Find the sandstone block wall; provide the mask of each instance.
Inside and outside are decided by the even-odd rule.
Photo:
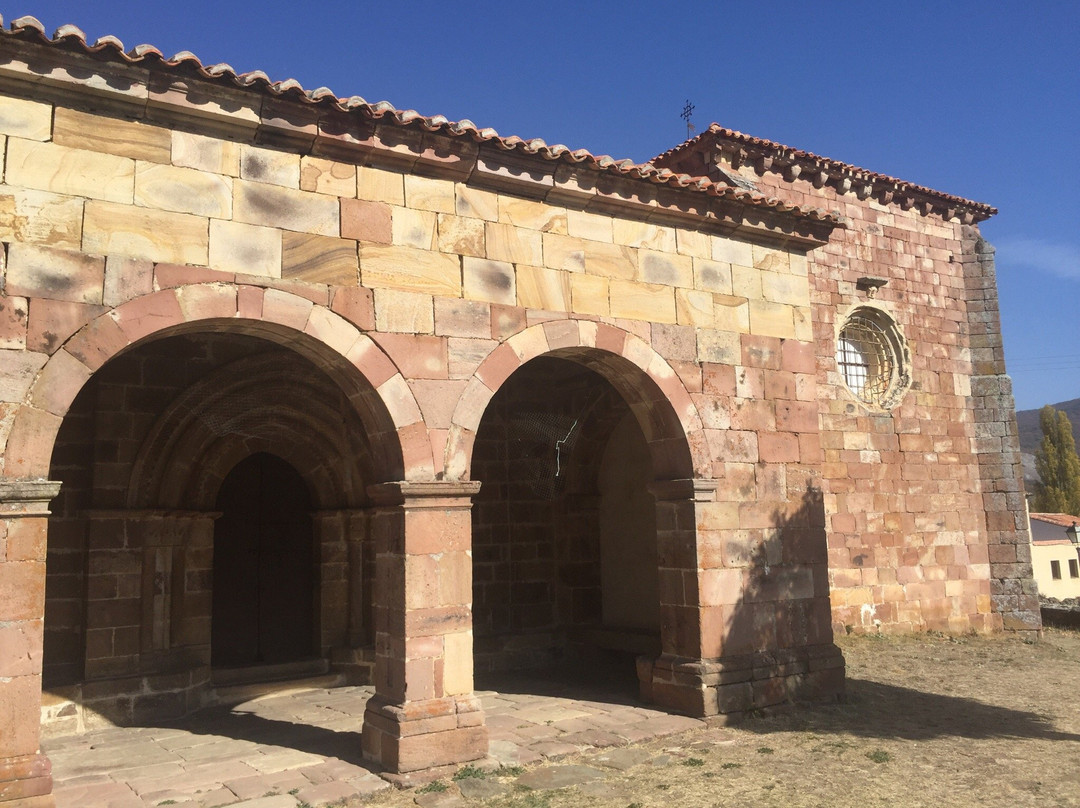
[[[722,169],[747,179],[764,192],[792,202],[838,212],[848,224],[808,258],[815,337],[825,499],[829,525],[829,556],[834,628],[853,631],[986,630],[1000,627],[1005,613],[1011,629],[1038,630],[1038,611],[1028,596],[1030,573],[1023,531],[1023,499],[1013,452],[1015,429],[1010,398],[987,402],[987,391],[1008,395],[992,266],[987,271],[977,227],[966,222],[962,205],[922,194],[905,184],[772,144],[765,148],[749,137],[720,133],[713,144],[675,158],[704,171]],[[861,276],[886,280],[873,299],[897,322],[911,350],[911,389],[894,410],[876,413],[862,406],[845,389],[835,361],[837,334],[846,315],[869,297],[855,286]]]

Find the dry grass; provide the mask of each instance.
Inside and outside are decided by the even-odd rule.
[[[513,787],[513,776],[501,778],[512,790],[487,802],[465,801],[456,803],[504,808],[561,808],[565,806],[665,806],[839,806],[1080,806],[1080,634],[1048,630],[1042,642],[1030,645],[1009,637],[966,637],[844,638],[840,641],[848,663],[848,695],[842,704],[800,709],[786,715],[748,720],[735,728],[695,732],[644,744],[656,757],[624,773],[610,772],[600,789],[569,788],[558,791],[528,791]],[[385,806],[413,805],[416,791],[405,791],[377,800]],[[589,754],[553,763],[589,763]]]

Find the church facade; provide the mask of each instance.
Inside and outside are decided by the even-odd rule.
[[[3,280],[0,321],[0,805],[51,806],[49,762],[39,751],[40,733],[177,717],[207,704],[223,684],[329,669],[375,688],[363,720],[364,755],[387,771],[404,772],[480,759],[488,742],[473,677],[495,671],[612,662],[636,679],[643,699],[692,715],[732,714],[839,695],[845,668],[833,632],[1038,631],[1013,405],[1001,347],[992,250],[978,234],[990,207],[715,126],[648,163],[634,164],[302,87],[104,39],[92,44],[74,27],[48,35],[26,17],[0,31],[0,233]]]

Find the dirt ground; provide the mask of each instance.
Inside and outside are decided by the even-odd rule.
[[[1080,633],[1047,630],[1039,643],[1027,644],[1010,637],[851,637],[839,639],[848,664],[847,696],[841,704],[802,708],[785,715],[750,719],[737,726],[695,731],[620,750],[600,750],[521,770],[482,773],[471,768],[458,772],[457,779],[378,796],[368,803],[383,806],[489,806],[496,808],[735,806],[1072,806],[1080,803]],[[579,783],[555,789],[562,777]],[[615,751],[622,770],[610,767]]]

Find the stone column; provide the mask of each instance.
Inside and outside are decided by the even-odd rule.
[[[659,571],[659,587],[662,653],[658,659],[640,658],[637,663],[642,699],[688,714],[700,716],[717,714],[716,701],[697,673],[702,655],[702,619],[698,595],[698,571],[697,530],[699,503],[713,502],[718,481],[684,479],[654,482],[648,487],[656,500],[656,523]]]
[[[375,504],[369,524],[376,551],[375,610],[376,647],[375,694],[367,703],[363,731],[364,756],[392,772],[405,773],[433,767],[452,766],[486,756],[489,745],[482,711],[473,691],[472,646],[472,609],[471,503],[479,482],[388,482],[368,489]]]
[[[48,504],[59,493],[60,483],[42,480],[0,480],[0,806],[9,804],[21,808],[51,808],[55,803],[52,793],[51,763],[39,750],[45,585],[45,562]]]

